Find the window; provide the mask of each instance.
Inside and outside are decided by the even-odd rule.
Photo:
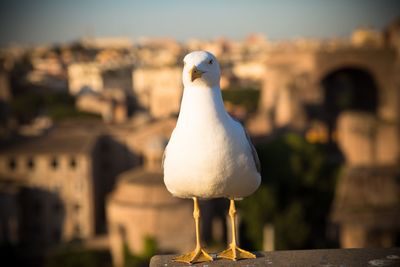
[[[78,203],[74,204],[73,209],[74,207],[74,211],[77,215],[78,214],[81,208],[80,204],[76,204]]]
[[[28,169],[33,169],[34,167],[34,162],[33,158],[29,158],[27,161],[27,165]]]
[[[75,157],[71,157],[69,163],[69,164],[71,168],[71,169],[75,169],[77,165],[77,163]]]
[[[56,157],[53,157],[52,161],[51,159],[51,166],[53,169],[57,169],[58,167],[58,159]]]
[[[8,162],[8,166],[10,170],[15,170],[17,166],[17,163],[15,159],[14,158],[10,158]]]

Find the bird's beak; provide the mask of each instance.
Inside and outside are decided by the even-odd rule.
[[[200,78],[201,78],[203,73],[205,72],[203,71],[202,71],[196,68],[196,66],[193,66],[192,70],[191,68],[189,72],[191,79],[192,83],[195,79]]]

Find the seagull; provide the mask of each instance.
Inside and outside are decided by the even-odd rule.
[[[232,238],[229,248],[218,254],[217,257],[235,260],[246,258],[256,258],[254,254],[238,247],[236,236],[236,215],[235,200],[248,196],[255,192],[259,186],[261,181],[259,160],[255,149],[251,142],[247,133],[240,123],[232,118],[225,110],[220,87],[220,66],[214,55],[205,51],[196,51],[186,55],[183,61],[184,65],[182,77],[184,88],[177,124],[165,149],[163,160],[164,180],[167,189],[173,196],[183,198],[192,198],[194,202],[194,209],[193,216],[195,221],[196,241],[196,246],[194,250],[186,254],[176,257],[173,261],[190,263],[213,261],[212,257],[204,249],[201,244],[199,223],[200,215],[198,200],[224,197],[230,200],[229,216],[231,224]]]

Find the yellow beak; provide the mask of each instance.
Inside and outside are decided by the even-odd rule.
[[[193,66],[193,67],[189,72],[191,79],[192,83],[195,79],[200,78],[201,78],[203,73],[205,72],[202,71],[197,69],[196,66]]]

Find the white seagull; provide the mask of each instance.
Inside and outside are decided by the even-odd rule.
[[[234,200],[251,195],[259,186],[261,181],[259,160],[255,149],[242,125],[231,117],[224,108],[220,87],[220,69],[218,61],[211,53],[203,51],[196,51],[184,56],[183,80],[184,88],[180,111],[176,126],[165,150],[163,163],[164,175],[164,182],[167,188],[174,196],[182,198],[192,198],[194,202],[194,215],[196,230],[196,248],[192,252],[176,257],[175,261],[193,263],[213,260],[211,256],[203,249],[200,242],[199,225],[200,212],[197,198],[206,199],[224,197],[231,199],[229,213],[231,222],[232,240],[228,249],[218,254],[218,257],[236,260],[243,258],[255,258],[254,254],[241,249],[237,246],[235,216],[236,212]]]

